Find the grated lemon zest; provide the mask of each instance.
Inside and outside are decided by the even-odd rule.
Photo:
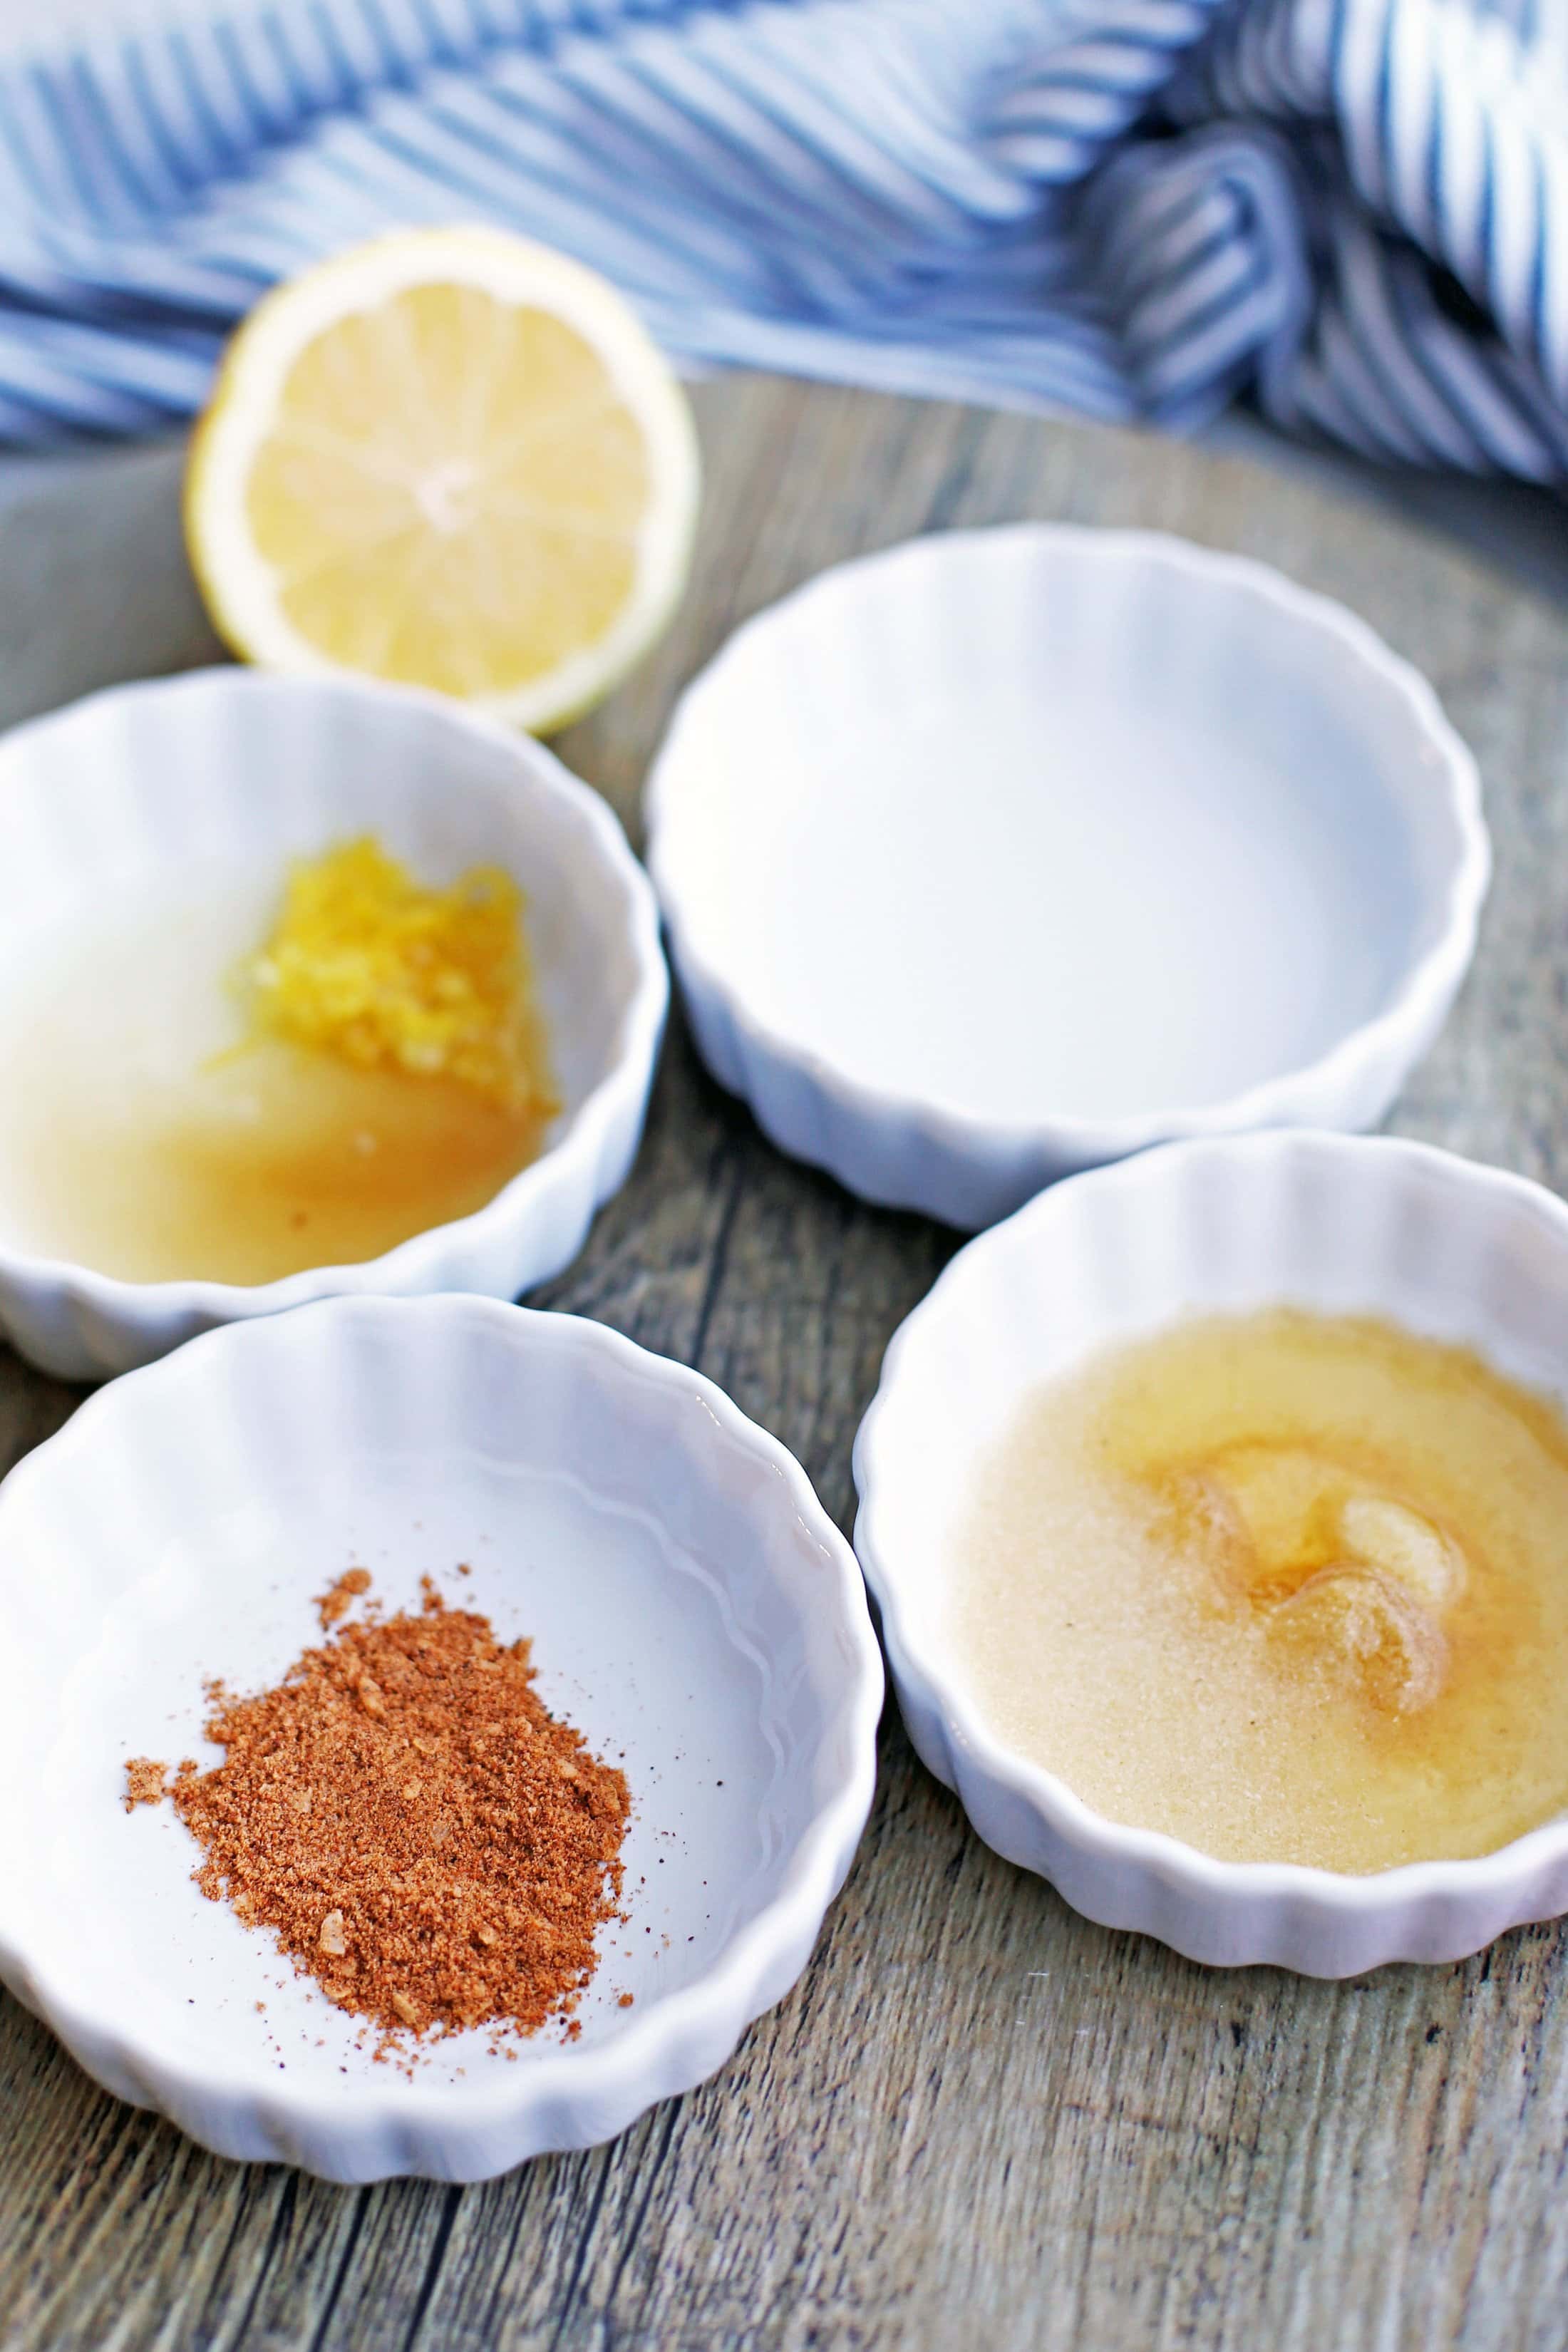
[[[522,925],[523,895],[509,874],[497,867],[477,865],[444,889],[425,887],[372,836],[366,835],[291,865],[278,928],[245,971],[258,1029],[338,1055],[352,1064],[460,1082],[508,1111],[528,1106],[545,1117],[560,1108],[548,1075]]]

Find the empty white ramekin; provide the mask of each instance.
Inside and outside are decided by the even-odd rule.
[[[744,626],[684,695],[649,782],[648,857],[698,1044],[718,1079],[747,1099],[772,1139],[870,1199],[980,1228],[1061,1175],[1169,1138],[1284,1125],[1357,1129],[1374,1123],[1441,1024],[1471,955],[1489,866],[1475,766],[1425,681],[1354,616],[1258,564],[1163,537],[1034,524],[927,538],[831,571]]]
[[[205,1328],[337,1293],[468,1290],[508,1298],[559,1272],[579,1251],[595,1209],[623,1183],[637,1146],[667,1008],[668,982],[651,890],[610,809],[538,744],[431,694],[371,683],[218,669],[110,690],[16,730],[0,741],[0,991],[28,989],[29,959],[78,915],[89,926],[155,893],[193,895],[242,874],[256,886],[258,920],[276,900],[289,859],[367,830],[428,878],[442,879],[478,861],[502,865],[525,890],[529,938],[556,1077],[566,1104],[540,1156],[475,1214],[414,1236],[380,1257],[247,1287],[198,1280],[136,1284],[36,1255],[6,1229],[6,1203],[0,1196],[0,1328],[32,1361],[62,1377],[97,1379],[148,1361]]]
[[[1507,1375],[1568,1402],[1568,1207],[1536,1184],[1409,1141],[1280,1133],[1173,1145],[1061,1184],[963,1250],[895,1336],[856,1444],[857,1550],[881,1612],[883,1638],[905,1722],[922,1759],[959,1796],[980,1835],[1005,1856],[1047,1877],[1074,1907],[1104,1925],[1145,1931],[1196,1960],[1220,1965],[1270,1962],[1324,1978],[1349,1976],[1392,1960],[1451,1961],[1477,1950],[1507,1928],[1568,1910],[1568,1819],[1560,1819],[1480,1859],[1426,1863],[1360,1877],[1295,1866],[1221,1863],[1172,1838],[1100,1818],[1059,1779],[999,1746],[973,1705],[946,1638],[944,1545],[978,1455],[999,1437],[1027,1391],[1089,1352],[1184,1317],[1289,1303],[1324,1312],[1378,1314],[1426,1336],[1474,1348]]]
[[[782,1998],[804,1967],[858,1843],[872,1794],[883,1672],[855,1560],[793,1459],[706,1380],[587,1320],[452,1297],[339,1299],[217,1331],[99,1393],[0,1488],[0,1976],[100,2083],[230,2158],[287,2160],[343,2182],[407,2173],[455,2180],[488,2178],[536,2153],[597,2143],[720,2067],[750,2021]],[[532,1637],[540,1696],[626,1774],[632,1804],[620,1921],[600,1930],[598,1971],[577,2011],[579,2040],[550,2032],[495,2051],[483,2029],[420,2048],[406,2075],[274,1948],[191,1882],[198,1848],[167,1804],[124,1812],[126,1758],[222,1759],[203,1739],[207,1675],[239,1692],[264,1689],[321,1633],[313,1601],[353,1561],[369,1568],[379,1601],[418,1609],[421,1573],[509,1640]]]

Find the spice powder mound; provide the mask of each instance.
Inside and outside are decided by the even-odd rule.
[[[250,1698],[217,1693],[206,1733],[226,1754],[210,1771],[183,1764],[168,1793],[205,1853],[195,1883],[249,1924],[265,1927],[338,2006],[378,2024],[391,2041],[484,2026],[531,2032],[552,2016],[564,2021],[595,1969],[595,1930],[617,1912],[629,1801],[624,1774],[590,1756],[578,1731],[551,1715],[535,1694],[528,1642],[500,1645],[484,1616],[447,1607],[426,1578],[422,1612],[342,1624],[324,1646],[307,1650],[275,1688]],[[359,1570],[335,1587],[320,1612],[328,1626],[370,1580]]]

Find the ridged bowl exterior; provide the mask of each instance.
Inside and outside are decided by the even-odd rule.
[[[623,1184],[637,1149],[668,1004],[668,978],[651,889],[608,806],[540,745],[429,694],[364,682],[282,677],[226,668],[110,690],[19,729],[0,740],[0,926],[19,927],[169,886],[178,868],[225,866],[281,877],[289,857],[367,830],[423,866],[498,861],[523,878],[541,987],[555,986],[551,1042],[566,1049],[568,1106],[543,1154],[473,1215],[416,1235],[379,1257],[247,1287],[205,1281],[128,1283],[0,1244],[0,1328],[26,1358],[57,1376],[95,1381],[148,1362],[205,1329],[334,1294],[466,1290],[508,1299],[560,1272],[579,1252],[595,1210]]]
[[[1057,1179],[1170,1139],[1287,1126],[1358,1130],[1375,1125],[1442,1025],[1471,957],[1491,864],[1475,764],[1425,679],[1352,614],[1262,565],[1159,535],[1037,524],[931,536],[831,570],[746,624],[682,696],[648,782],[647,859],[663,911],[674,965],[701,1055],[719,1082],[746,1100],[770,1139],[876,1203],[917,1210],[971,1232],[996,1222]],[[1303,1067],[1280,1070],[1229,1099],[1098,1120],[1059,1116],[1004,1124],[869,1079],[770,1023],[732,966],[716,912],[730,895],[704,812],[714,791],[758,792],[749,741],[778,732],[798,761],[875,732],[877,712],[932,693],[975,709],[976,750],[984,746],[985,677],[1027,676],[1032,646],[1057,639],[1092,646],[1110,692],[1134,702],[1161,665],[1208,677],[1213,725],[1223,732],[1235,692],[1279,693],[1279,726],[1316,720],[1329,739],[1359,745],[1397,806],[1410,868],[1401,882],[1417,906],[1408,964],[1394,975],[1375,1013]],[[1049,698],[1040,709],[1040,740],[1051,740]],[[810,921],[802,916],[799,953],[810,956]],[[1072,1018],[1092,1021],[1092,1004],[1074,1006]]]
[[[1394,1960],[1455,1961],[1511,1927],[1568,1910],[1568,1821],[1558,1820],[1480,1859],[1426,1863],[1360,1877],[1295,1866],[1220,1863],[1169,1837],[1110,1822],[1092,1811],[1060,1780],[1003,1748],[973,1705],[943,1631],[942,1546],[978,1451],[999,1435],[1025,1393],[1089,1352],[1194,1314],[1237,1312],[1281,1302],[1328,1313],[1376,1314],[1433,1339],[1474,1348],[1509,1375],[1568,1402],[1568,1207],[1534,1183],[1405,1140],[1286,1132],[1169,1146],[1063,1183],[964,1248],[894,1337],[856,1444],[857,1552],[880,1611],[885,1649],[905,1722],[921,1759],[959,1798],[986,1843],[1049,1880],[1073,1907],[1103,1925],[1142,1931],[1212,1966],[1273,1963],[1312,1976],[1344,1978]]]
[[[746,2025],[778,2001],[802,1971],[864,1827],[874,1784],[882,1667],[850,1549],[777,1441],[749,1422],[712,1383],[590,1321],[476,1298],[339,1299],[226,1328],[90,1398],[59,1435],[26,1459],[0,1489],[0,1765],[12,1790],[37,1789],[0,1816],[0,1979],[58,2034],[85,2070],[120,2096],[168,2116],[205,2146],[232,2158],[285,2160],[341,2182],[405,2173],[458,2181],[489,2177],[548,2149],[584,2147],[616,2134],[655,2101],[689,2090],[727,2060]],[[570,1681],[580,1680],[626,1745],[635,1717],[648,1744],[631,1797],[658,1818],[669,1760],[719,1702],[751,1710],[772,1765],[762,1827],[746,1813],[683,1815],[674,1828],[699,1850],[702,1905],[720,1918],[668,1986],[658,1973],[633,2009],[618,2009],[612,1983],[582,2040],[525,2045],[505,2064],[468,2053],[466,2080],[318,2053],[336,2014],[319,2000],[278,2054],[247,2042],[253,1993],[267,1993],[274,2018],[311,1996],[272,1991],[269,1937],[247,1933],[195,1892],[186,1874],[195,1851],[173,1820],[121,1811],[121,1725],[83,1725],[80,1679],[103,1668],[102,1644],[126,1643],[132,1704],[157,1717],[154,1738],[177,1738],[156,1699],[134,1696],[163,1670],[147,1644],[169,1647],[190,1623],[195,1652],[242,1686],[247,1633],[279,1575],[297,1573],[301,1601],[286,1617],[313,1638],[316,1565],[292,1566],[331,1518],[320,1497],[374,1515],[378,1492],[413,1464],[412,1485],[433,1507],[477,1476],[493,1478],[493,1496],[536,1471],[661,1531],[683,1562],[632,1591],[652,1645],[672,1626],[675,1706],[633,1632],[616,1650],[590,1587],[563,1562],[551,1601]],[[542,1571],[517,1521],[492,1562],[492,1589],[536,1631]],[[154,1979],[204,1937],[222,1936],[216,1977],[180,1982],[161,2007]],[[740,1695],[691,1685],[692,1658],[716,1657],[742,1677]],[[640,1941],[653,1890],[629,1880],[630,1930],[605,1945]],[[741,1647],[700,1650],[694,1594]],[[142,1864],[126,1841],[141,1827],[167,1831],[174,1849],[148,1848]],[[412,1570],[429,1538],[405,1534]],[[41,1759],[57,1759],[47,1787],[37,1786]]]

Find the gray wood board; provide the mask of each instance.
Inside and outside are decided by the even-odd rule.
[[[0,2341],[12,2347],[562,2347],[765,2346],[1225,2347],[1246,2352],[1568,2345],[1568,2010],[1560,1998],[1568,1942],[1556,1926],[1516,1933],[1471,1963],[1321,1986],[1269,1970],[1215,1973],[1077,1918],[1045,1885],[990,1855],[888,1718],[879,1792],[865,1844],[803,1981],[709,2085],[658,2109],[606,2150],[542,2161],[472,2189],[406,2182],[344,2191],[280,2169],[228,2166],[95,2089],[14,2003],[0,2009]],[[1479,965],[1443,1040],[1402,1101],[1395,1126],[1559,1184],[1566,1178],[1563,858],[1568,810],[1568,618],[1475,561],[1396,520],[1246,462],[1134,436],[754,378],[699,388],[709,492],[694,591],[668,639],[631,685],[559,747],[636,827],[637,787],[675,692],[741,618],[831,561],[924,530],[1033,515],[1163,528],[1263,557],[1352,604],[1426,670],[1482,761],[1499,858]],[[933,1225],[869,1210],[776,1154],[698,1067],[677,1020],[636,1174],[546,1303],[596,1316],[710,1374],[799,1455],[841,1525],[851,1518],[850,1443],[889,1337],[955,1245]],[[109,677],[202,659],[212,648],[177,559],[174,457],[158,451],[36,481],[0,530],[0,709],[12,718]],[[45,1438],[78,1397],[0,1356],[0,1461]]]

